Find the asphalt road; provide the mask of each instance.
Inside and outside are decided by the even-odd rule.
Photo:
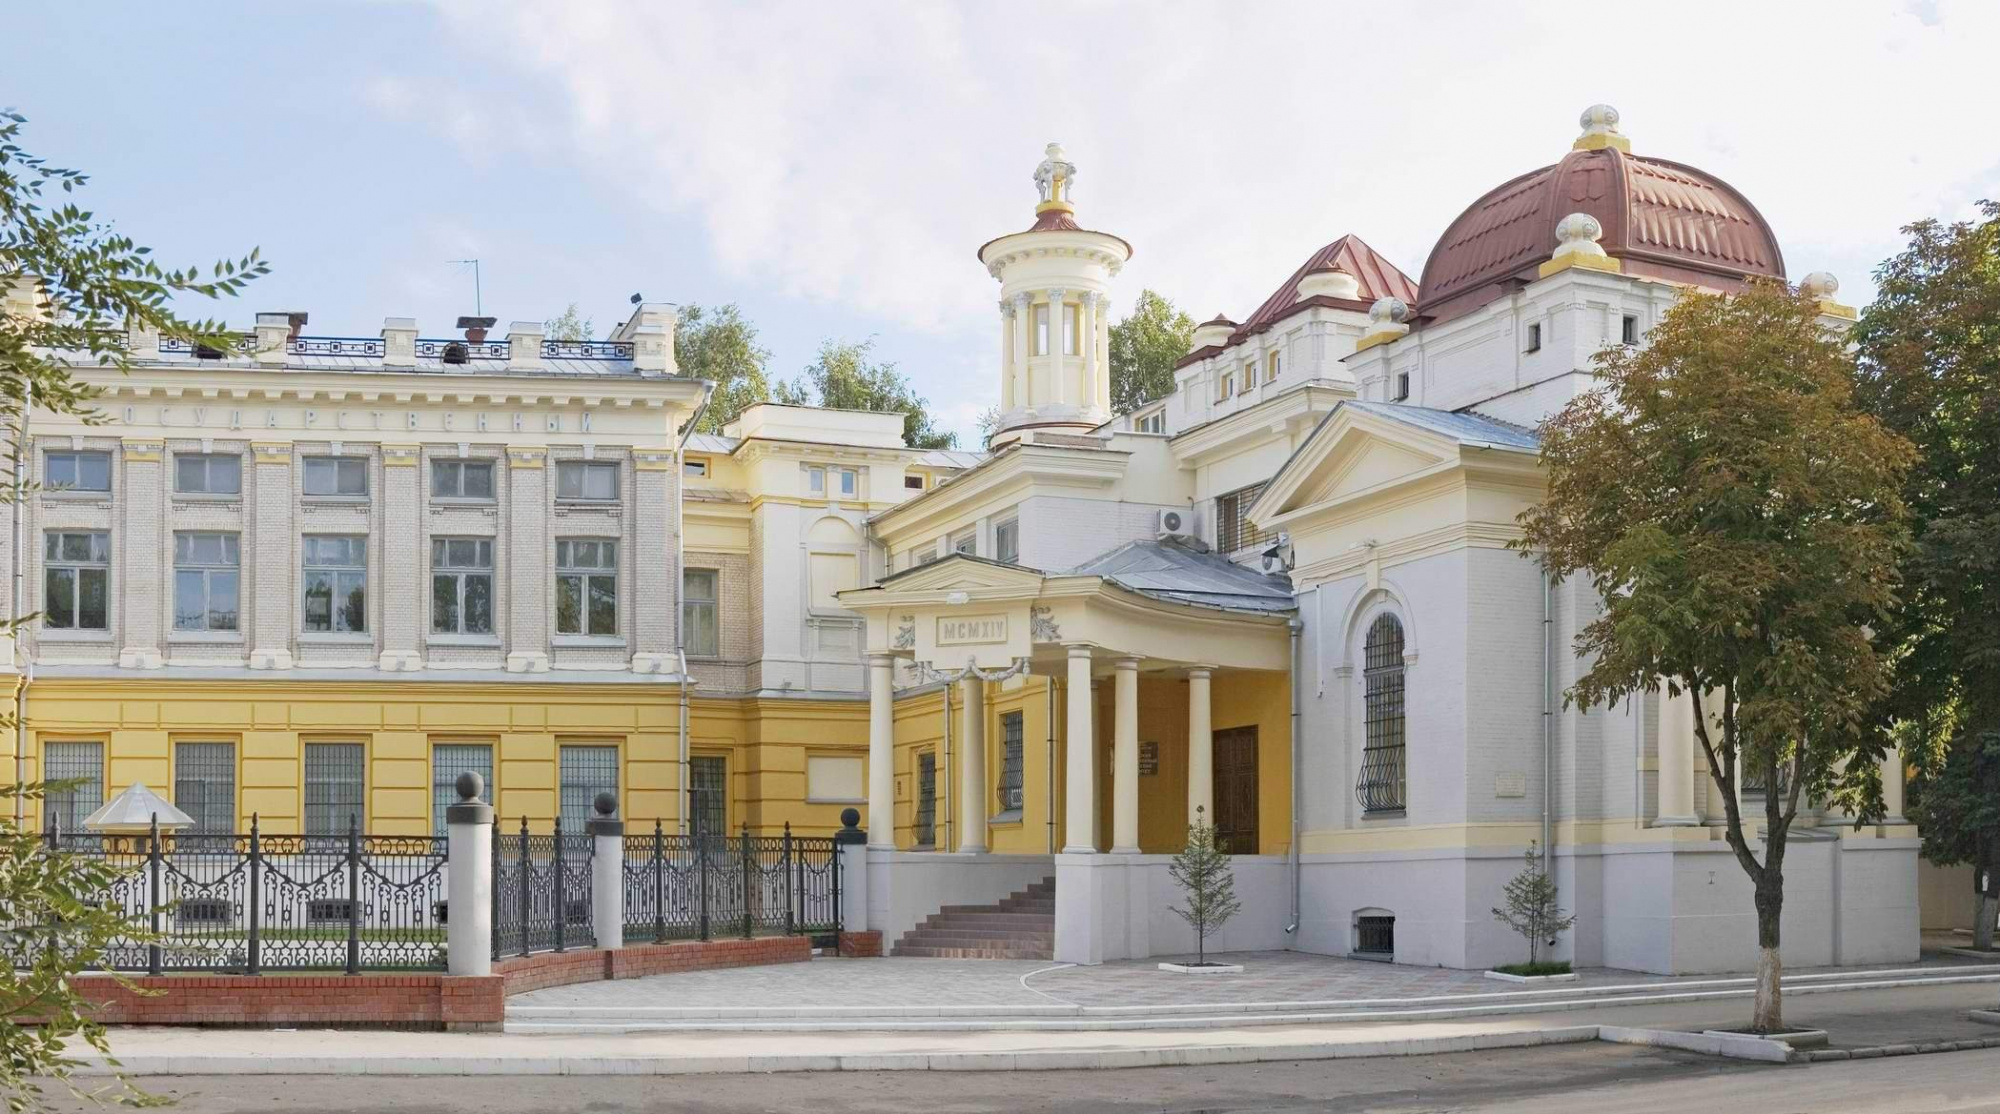
[[[1809,1065],[1759,1065],[1635,1047],[1587,1044],[1431,1057],[1104,1071],[973,1073],[890,1072],[670,1077],[187,1077],[150,1079],[152,1093],[177,1100],[174,1109],[199,1114],[331,1114],[353,1112],[520,1114],[698,1114],[799,1111],[814,1114],[916,1114],[1170,1111],[1209,1114],[1237,1111],[1369,1112],[1373,1114],[1650,1114],[1660,1110],[1913,1114],[1950,1111],[2000,1114],[2000,1049]],[[103,1108],[64,1099],[53,1109],[79,1112]]]

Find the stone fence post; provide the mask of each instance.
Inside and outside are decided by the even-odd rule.
[[[840,860],[838,869],[841,917],[840,931],[844,933],[864,932],[868,929],[867,832],[858,828],[859,811],[848,807],[841,814],[842,827],[833,838]]]
[[[485,976],[491,974],[493,877],[492,860],[494,809],[479,799],[484,789],[483,778],[477,772],[461,772],[455,783],[460,800],[446,808],[447,840],[447,971],[453,976]]]
[[[586,822],[586,831],[592,838],[593,848],[592,871],[592,922],[597,948],[617,949],[623,947],[624,901],[623,861],[624,849],[624,828],[622,820],[616,818],[617,798],[612,792],[598,793],[593,803],[595,815]]]

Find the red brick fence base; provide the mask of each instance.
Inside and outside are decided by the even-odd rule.
[[[535,955],[499,962],[490,977],[459,977],[437,974],[330,976],[304,975],[229,976],[213,975],[137,977],[133,984],[158,995],[135,994],[105,976],[78,980],[82,991],[98,1003],[98,1020],[106,1024],[226,1026],[331,1026],[355,1028],[499,1030],[506,996],[552,986],[698,970],[805,961],[811,957],[811,940],[803,935],[752,939],[628,946],[620,950],[592,949]]]

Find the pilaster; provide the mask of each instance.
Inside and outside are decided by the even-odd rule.
[[[549,614],[553,597],[549,566],[551,556],[549,538],[548,449],[543,446],[511,446],[507,451],[506,483],[509,491],[507,629],[506,669],[510,672],[545,673],[550,667]]]
[[[429,595],[420,590],[422,573],[430,561],[424,533],[420,478],[421,446],[414,444],[383,444],[382,449],[382,534],[370,561],[379,562],[382,599],[387,604],[379,609],[383,636],[378,668],[389,672],[422,670],[423,664],[420,646],[427,608],[420,603]]]
[[[121,669],[158,669],[164,666],[162,618],[171,605],[162,606],[157,589],[163,556],[171,569],[171,556],[162,533],[165,442],[155,439],[127,439],[121,449],[122,470],[116,485],[118,514],[122,517],[121,604],[123,640],[118,663]]]
[[[647,448],[634,450],[633,546],[633,635],[631,668],[634,673],[671,673],[677,668],[673,648],[681,586],[673,583],[674,521],[669,509],[678,501],[681,478],[676,470],[676,456],[672,448]]]
[[[252,626],[248,633],[251,647],[247,664],[252,669],[282,670],[293,668],[291,599],[294,591],[294,516],[293,447],[288,443],[253,443],[251,467],[254,493],[248,504],[253,547],[239,550],[245,565],[254,568],[255,576],[239,576],[239,591],[255,591],[259,605],[251,608]]]

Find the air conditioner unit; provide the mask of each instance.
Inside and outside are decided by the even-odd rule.
[[[1191,509],[1161,509],[1158,513],[1156,534],[1160,538],[1191,539],[1194,534],[1194,525]]]

